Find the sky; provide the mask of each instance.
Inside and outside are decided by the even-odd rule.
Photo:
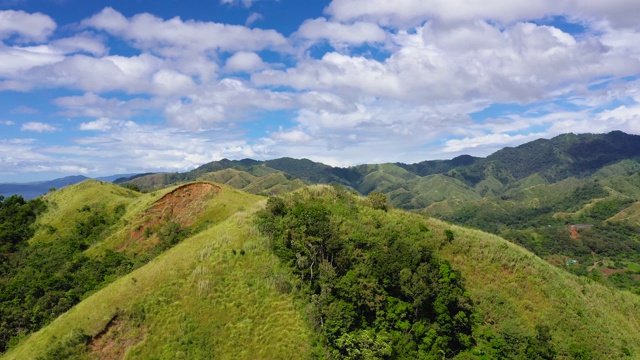
[[[617,130],[640,135],[640,1],[634,0],[223,0],[0,0],[0,182],[36,181],[71,175],[97,176],[158,171],[182,172],[221,158],[263,160],[283,157],[306,158],[335,166],[390,162],[412,163],[431,159],[449,159],[462,154],[485,156],[501,148],[566,133],[602,133]]]

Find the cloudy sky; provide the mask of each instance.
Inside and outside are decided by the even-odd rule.
[[[221,159],[268,159],[286,156],[310,159],[337,166],[385,162],[416,162],[429,159],[448,159],[464,153],[483,157],[498,149],[567,132],[598,133],[619,130],[640,135],[640,1],[634,0],[304,0],[0,0],[0,182],[39,180],[74,174],[96,176],[120,173],[159,171],[186,171],[204,163]]]

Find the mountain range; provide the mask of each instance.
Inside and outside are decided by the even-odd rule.
[[[186,173],[148,174],[118,179],[113,183],[88,179],[27,201],[14,196],[0,202],[0,359],[257,359],[313,358],[454,359],[640,359],[640,137],[617,132],[607,134],[569,134],[501,150],[485,158],[462,156],[452,160],[362,165],[342,169],[303,159],[216,161]]]

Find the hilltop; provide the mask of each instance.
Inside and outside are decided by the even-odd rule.
[[[15,196],[0,200],[0,319],[0,350],[6,359],[287,358],[438,358],[587,359],[640,357],[640,278],[640,241],[639,236],[640,166],[632,139],[614,132],[606,135],[564,136],[504,151],[513,159],[548,146],[559,156],[553,171],[543,165],[537,172],[514,169],[507,177],[500,164],[510,163],[503,156],[465,157],[422,165],[377,164],[341,169],[305,160],[285,159],[262,162],[251,160],[214,162],[188,173],[144,175],[118,185],[89,179],[28,201]],[[595,161],[566,157],[585,144],[601,144],[590,155]],[[602,139],[614,141],[624,156],[608,155]],[[325,181],[333,185],[308,185]]]
[[[297,189],[307,184],[335,184],[364,195],[374,192],[384,193],[393,206],[500,235],[527,248],[551,263],[579,275],[588,276],[608,285],[640,293],[640,212],[633,210],[640,206],[640,136],[615,131],[607,134],[563,134],[548,140],[540,139],[512,148],[504,148],[485,158],[461,156],[451,160],[427,161],[414,164],[393,163],[360,165],[347,168],[334,167],[304,159],[285,158],[265,161],[247,159],[238,161],[226,160],[212,162],[186,173],[159,174],[119,180],[122,184],[147,191],[183,181],[202,179],[217,181],[255,194],[276,195]],[[577,224],[586,226],[571,230]]]
[[[35,231],[28,246],[64,245],[101,214],[106,218],[72,256],[77,265],[58,275],[71,276],[81,283],[84,266],[119,259],[118,272],[106,272],[96,286],[86,288],[59,318],[44,321],[42,330],[15,339],[3,359],[67,358],[301,358],[322,357],[334,351],[344,355],[363,350],[368,340],[397,345],[370,349],[384,357],[401,358],[403,353],[445,351],[447,357],[492,358],[512,354],[513,358],[556,355],[561,358],[618,358],[640,355],[639,296],[626,292],[613,290],[585,278],[577,277],[554,267],[524,249],[495,236],[387,207],[383,198],[372,195],[366,199],[332,187],[306,187],[265,205],[264,199],[221,184],[196,182],[142,194],[107,183],[88,181],[51,193],[42,199],[49,209],[37,216]],[[332,302],[317,308],[321,317],[312,314],[326,290],[355,305],[353,316],[363,316],[380,305],[389,315],[373,322],[350,322],[344,317],[333,319]],[[451,315],[411,322],[401,314],[415,306],[436,306],[449,298]],[[436,294],[457,294],[450,298],[429,297],[429,280],[417,278],[395,289],[392,282],[414,266],[415,276],[428,269],[440,280]],[[429,344],[414,348],[400,336],[407,325],[421,338],[434,336]],[[312,253],[294,244],[298,236],[324,244]],[[446,321],[454,321],[467,337],[449,338]],[[395,251],[419,254],[414,265],[410,261],[394,271],[395,261],[408,261],[410,257],[394,255]],[[289,233],[294,236],[279,249],[276,235]],[[398,299],[378,303],[377,294]],[[335,274],[328,270],[327,259],[334,263]],[[329,283],[309,286],[309,279]],[[330,321],[338,332],[327,332]],[[349,300],[348,293],[365,295]],[[354,257],[345,262],[340,257]]]

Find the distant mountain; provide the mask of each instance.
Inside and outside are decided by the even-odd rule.
[[[101,177],[99,177],[93,178],[96,180],[114,183],[117,179],[127,178],[138,175],[137,173],[130,173],[128,174],[119,174]]]
[[[373,191],[389,194],[394,205],[406,209],[424,208],[441,198],[470,198],[470,191],[481,197],[499,195],[520,181],[535,174],[548,183],[554,183],[571,177],[586,178],[604,167],[626,159],[635,160],[640,159],[640,136],[615,131],[607,134],[563,134],[549,140],[540,139],[512,148],[504,148],[485,158],[463,155],[450,160],[425,161],[413,164],[396,163],[360,165],[346,168],[334,167],[306,159],[283,158],[263,161],[249,159],[237,160],[224,159],[205,164],[189,172],[156,174],[127,179],[117,179],[118,183],[129,181],[144,190],[154,189],[181,182],[196,180],[205,174],[227,169],[234,169],[259,177],[278,172],[284,173],[287,180],[298,179],[306,183],[337,184],[357,191],[365,195]],[[429,196],[429,200],[416,201],[424,192],[425,182],[432,186],[436,183],[443,183],[440,196]]]
[[[53,188],[58,189],[71,185],[76,184],[88,179],[90,178],[88,177],[80,175],[76,175],[44,181],[25,183],[0,183],[0,196],[8,197],[15,194],[19,195],[28,200],[32,199],[47,193]],[[136,174],[119,174],[103,177],[94,178],[97,180],[108,182],[112,182],[117,179],[121,178],[134,176]]]
[[[443,220],[497,234],[523,246],[557,265],[564,265],[565,260],[576,260],[568,270],[581,275],[602,273],[598,280],[611,286],[640,293],[640,192],[640,136],[615,131],[607,134],[564,134],[548,140],[540,139],[515,147],[502,149],[484,158],[463,155],[450,160],[425,161],[414,164],[393,163],[360,165],[346,168],[334,167],[306,159],[285,158],[263,161],[247,159],[236,161],[226,159],[206,164],[192,171],[184,173],[156,174],[132,179],[130,183],[143,190],[156,190],[176,183],[201,179],[223,183],[250,193],[264,195],[278,195],[311,184],[335,184],[364,195],[374,192],[384,193],[393,207],[420,212]],[[590,226],[570,232],[571,224],[586,224]]]
[[[13,183],[0,184],[0,195],[6,197],[16,194],[20,195],[26,199],[33,199],[50,191],[50,189],[54,188],[58,189],[63,187],[81,182],[90,178],[80,175],[75,176],[70,176],[47,181],[24,183]]]

